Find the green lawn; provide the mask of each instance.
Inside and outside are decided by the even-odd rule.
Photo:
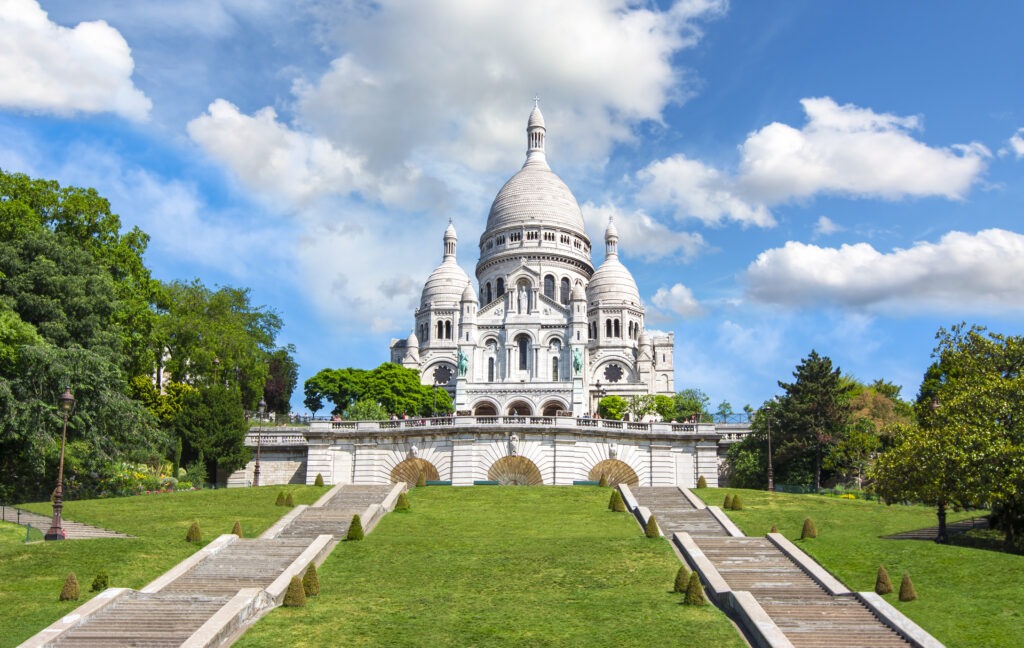
[[[745,646],[728,619],[714,607],[694,608],[680,605],[681,596],[669,593],[679,564],[666,540],[647,540],[631,517],[606,511],[610,490],[593,487],[431,487],[410,492],[412,511],[389,514],[365,541],[340,543],[319,571],[323,593],[304,608],[274,610],[245,634],[236,646],[633,646],[640,645]]]
[[[997,646],[1016,647],[1024,644],[1024,556],[911,540],[885,540],[879,536],[937,525],[934,508],[914,506],[887,506],[877,503],[824,496],[788,494],[736,489],[702,489],[693,491],[709,504],[721,506],[726,493],[740,493],[745,510],[726,512],[747,535],[763,535],[776,523],[781,533],[815,558],[854,591],[872,591],[879,563],[885,565],[897,590],[903,571],[909,572],[919,598],[915,602],[899,603],[895,592],[884,598],[948,646]],[[816,539],[799,541],[804,518],[812,517],[819,533]],[[977,514],[970,513],[950,514],[950,522]]]
[[[0,525],[0,607],[4,632],[0,634],[0,647],[17,645],[93,596],[89,589],[95,574],[102,569],[108,571],[110,587],[142,587],[201,547],[184,541],[185,534],[192,521],[199,521],[205,544],[223,533],[230,533],[235,520],[240,520],[245,535],[257,536],[287,511],[273,504],[281,487],[263,487],[258,489],[226,489],[106,499],[65,502],[64,518],[124,532],[138,537],[130,539],[105,539],[23,544],[25,529],[11,525]],[[61,602],[57,600],[66,575],[71,571],[76,572],[83,596],[78,602]],[[312,503],[326,490],[314,487],[288,486],[297,503]],[[36,503],[21,506],[44,515],[51,514],[50,503]]]

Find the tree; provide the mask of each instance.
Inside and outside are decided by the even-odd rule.
[[[172,425],[174,432],[183,442],[183,461],[190,463],[202,455],[206,463],[207,474],[216,476],[219,468],[221,474],[227,474],[244,465],[250,459],[251,451],[243,445],[247,427],[238,391],[218,385],[188,391],[184,396],[181,410],[176,415]]]
[[[938,543],[947,541],[946,512],[949,507],[991,505],[994,510],[1024,511],[1024,427],[1024,337],[993,334],[978,326],[967,327],[961,323],[948,330],[940,328],[936,336],[938,343],[932,355],[935,360],[925,374],[915,406],[918,425],[897,425],[892,447],[879,458],[873,472],[878,492],[889,501],[910,499],[936,506],[939,524]],[[1024,526],[1024,517],[1011,515],[1002,521],[1008,547],[1014,547]]]
[[[385,413],[427,416],[433,414],[435,399],[437,413],[449,413],[453,411],[453,404],[447,391],[440,389],[434,390],[431,385],[422,385],[418,371],[387,362],[372,370],[348,368],[342,369],[323,369],[305,382],[304,391],[306,396],[305,403],[314,412],[319,409],[324,398],[334,403],[333,414],[342,414],[358,401],[378,403]]]
[[[353,403],[346,409],[344,414],[345,418],[356,421],[385,420],[389,419],[389,413],[377,402],[364,398]]]
[[[268,410],[279,415],[288,415],[291,410],[290,400],[297,384],[299,366],[292,355],[296,352],[294,345],[287,345],[286,347],[278,348],[270,354],[268,362],[268,376],[264,388],[265,400]]]
[[[712,422],[710,411],[710,398],[701,390],[697,388],[689,388],[676,393],[673,399],[675,403],[675,414],[673,418],[679,421],[687,421],[691,419],[707,423]]]
[[[655,400],[653,396],[649,395],[633,395],[628,401],[626,407],[631,416],[632,420],[639,421],[651,413],[655,410]]]
[[[813,482],[815,489],[820,489],[823,460],[830,447],[844,430],[849,418],[849,406],[847,399],[850,386],[844,383],[839,368],[833,369],[830,358],[820,356],[813,349],[809,356],[798,365],[793,375],[796,380],[791,383],[777,383],[787,392],[776,407],[782,428],[797,447],[790,448],[797,451],[801,445],[811,457]]]
[[[599,401],[598,408],[598,413],[601,418],[615,420],[620,420],[627,409],[627,402],[622,397],[615,395],[606,396]]]
[[[675,406],[675,402],[672,397],[665,395],[659,394],[654,396],[654,410],[663,421],[669,422],[676,418],[675,414],[676,410]]]
[[[727,400],[723,400],[718,406],[715,414],[720,422],[727,422],[729,417],[733,415],[733,409],[731,404]]]

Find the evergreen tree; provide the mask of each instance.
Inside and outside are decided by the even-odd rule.
[[[304,575],[302,581],[305,596],[310,597],[319,595],[320,591],[320,584],[318,574],[315,563],[310,562]]]
[[[661,536],[660,529],[653,513],[649,518],[645,526],[645,536],[648,538],[657,538]]]
[[[346,540],[351,541],[359,541],[364,538],[364,534],[361,523],[360,516],[357,514],[353,516],[346,535]]]
[[[880,565],[877,572],[874,590],[877,594],[882,595],[890,593],[894,590],[888,573],[884,565]]]
[[[701,582],[698,574],[694,571],[690,575],[686,591],[686,595],[683,603],[687,605],[700,606],[706,605],[706,600]]]
[[[283,603],[283,607],[304,607],[306,604],[306,597],[302,581],[298,575],[291,578]]]
[[[70,572],[67,576],[59,596],[60,601],[78,600],[79,596],[79,584],[76,576],[74,572]]]
[[[916,600],[917,596],[914,586],[908,573],[904,571],[898,597],[901,602],[907,602]]]
[[[681,564],[676,575],[674,583],[673,591],[677,593],[686,593],[690,576],[690,572],[685,564]]]
[[[817,537],[817,532],[816,527],[812,519],[809,517],[804,520],[802,531],[801,534],[801,539],[809,539]]]

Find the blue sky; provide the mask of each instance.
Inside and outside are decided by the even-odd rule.
[[[407,336],[423,280],[441,260],[441,235],[450,217],[459,231],[459,262],[472,277],[490,201],[524,159],[526,119],[537,93],[548,125],[548,162],[578,196],[599,263],[603,225],[615,215],[623,260],[634,274],[647,307],[647,328],[676,332],[676,388],[697,387],[737,408],[767,400],[813,348],[862,381],[885,377],[915,395],[939,329],[962,320],[1017,335],[1024,320],[1024,45],[1019,37],[1024,8],[1020,2],[672,2],[447,0],[438,2],[221,0],[142,1],[0,0],[0,168],[97,188],[128,226],[137,225],[153,237],[146,259],[158,278],[251,287],[254,301],[278,309],[286,324],[281,341],[297,345],[301,381],[324,367],[372,367],[386,360],[389,338]]]

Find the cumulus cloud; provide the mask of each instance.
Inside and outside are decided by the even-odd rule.
[[[604,233],[610,218],[613,218],[619,235],[619,252],[625,256],[640,257],[648,261],[654,261],[666,258],[673,258],[688,261],[699,255],[707,246],[702,236],[698,233],[673,230],[642,211],[625,211],[614,205],[606,203],[600,206],[587,202],[581,207],[587,229],[593,238],[593,248],[602,249]]]
[[[251,116],[243,114],[232,104],[221,98],[209,105],[208,112],[189,122],[187,129],[189,134],[208,154],[227,166],[249,186],[264,191],[274,191],[300,204],[329,193],[345,194],[365,188],[367,179],[360,158],[336,149],[327,139],[294,130],[279,121],[273,108],[263,108]]]
[[[972,234],[954,231],[944,235],[937,243],[919,242],[909,248],[883,253],[866,243],[830,248],[789,241],[784,247],[763,251],[746,271],[747,293],[756,300],[789,306],[832,304],[858,309],[882,309],[900,312],[914,312],[922,309],[943,312],[1001,312],[1021,309],[1024,301],[1024,235],[1000,229],[991,229]]]
[[[685,317],[699,315],[702,311],[700,306],[690,289],[679,282],[668,288],[660,287],[652,298],[652,303],[660,309],[670,311]]]
[[[808,122],[800,129],[776,121],[750,134],[739,147],[740,157],[736,173],[715,168],[680,154],[652,163],[635,175],[641,186],[637,199],[650,209],[671,209],[679,219],[694,218],[712,226],[726,220],[765,228],[776,224],[769,207],[823,194],[892,200],[914,197],[936,196],[952,200],[962,200],[984,171],[991,151],[979,143],[959,144],[946,147],[932,147],[914,138],[912,133],[921,130],[921,120],[915,116],[902,117],[849,104],[839,105],[830,97],[801,99]]]
[[[840,232],[844,229],[826,216],[822,215],[817,220],[814,227],[814,234],[816,237],[821,236],[828,236]]]
[[[765,205],[748,201],[736,192],[735,179],[724,173],[699,161],[690,159],[680,154],[653,163],[637,173],[637,179],[643,184],[638,199],[641,203],[652,206],[662,205],[674,210],[678,219],[695,218],[709,225],[716,225],[725,220],[731,220],[746,225],[766,227],[774,225],[775,221]]]
[[[974,143],[946,148],[931,147],[913,138],[910,133],[922,129],[917,116],[902,117],[848,104],[839,105],[830,97],[801,99],[808,122],[799,130],[777,121],[748,136],[741,148],[740,175],[744,193],[770,203],[828,193],[893,200],[911,196],[938,196],[950,199],[962,199],[983,170],[990,153],[984,146]]]
[[[1014,154],[1016,159],[1021,159],[1024,155],[1024,128],[1020,128],[1009,138],[1008,142],[1009,150]]]
[[[82,22],[71,29],[52,22],[36,0],[0,0],[0,106],[16,109],[70,115],[81,112],[88,113],[112,112],[134,120],[147,120],[152,103],[132,82],[134,63],[129,46],[120,33],[103,21]]]

